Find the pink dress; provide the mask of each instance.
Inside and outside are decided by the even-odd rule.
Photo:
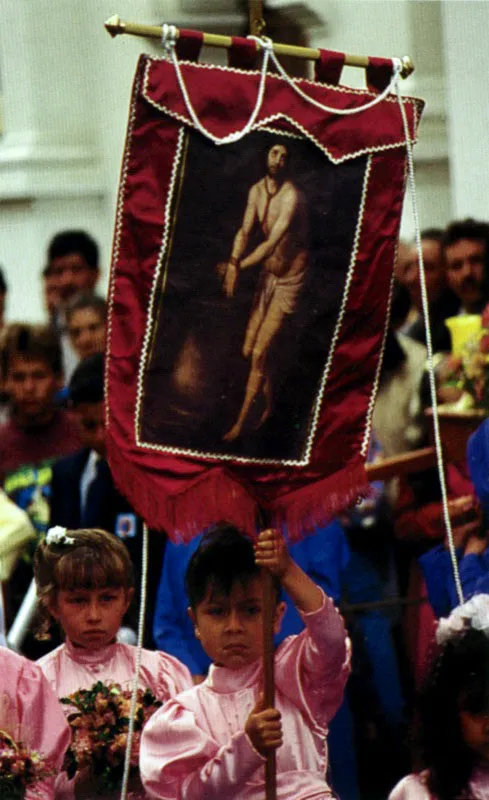
[[[70,741],[70,731],[56,697],[39,667],[35,664],[5,648],[0,648],[0,666],[1,682],[0,705],[0,728],[17,741],[22,741],[29,749],[39,752],[57,771],[61,767],[64,755]],[[54,796],[54,778],[50,778],[26,790],[26,800],[52,800]]]
[[[137,647],[116,642],[98,650],[92,651],[76,647],[68,639],[64,644],[37,661],[59,699],[81,689],[88,689],[99,680],[105,683],[119,683],[125,688],[132,688],[135,669]],[[175,658],[162,652],[155,652],[143,649],[142,654],[139,681],[140,688],[149,688],[158,700],[163,702],[193,685],[189,670]],[[74,796],[74,781],[68,781],[66,774],[62,773],[56,780],[56,800],[71,800]],[[66,714],[73,712],[71,706],[62,706]],[[133,794],[132,797],[146,797],[144,793]]]
[[[400,781],[392,791],[388,800],[436,800],[436,797],[428,790],[425,779],[426,773],[408,775]],[[466,798],[472,800],[489,800],[489,766],[475,768],[469,783],[469,791],[459,795],[460,800]]]
[[[235,670],[212,665],[205,681],[166,703],[149,721],[142,736],[140,755],[141,778],[149,796],[164,799],[201,800],[218,798],[222,800],[264,800],[264,759],[252,746],[244,731],[245,723],[261,692],[262,666],[260,662]],[[285,744],[277,751],[277,797],[281,800],[318,800],[333,796],[326,783],[328,723],[339,708],[350,669],[350,648],[342,619],[330,599],[325,597],[323,605],[317,612],[301,615],[307,628],[298,635],[287,638],[278,648],[275,658],[276,696],[275,706],[281,713]]]

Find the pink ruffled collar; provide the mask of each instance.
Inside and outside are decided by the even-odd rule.
[[[211,665],[206,682],[209,687],[220,694],[233,693],[253,685],[257,680],[262,669],[261,661],[258,660],[237,670],[233,670],[213,664]]]
[[[113,657],[117,648],[117,643],[116,641],[104,647],[93,650],[89,650],[85,648],[74,646],[70,640],[66,638],[65,645],[67,653],[74,662],[85,665],[89,665],[104,664],[110,661]]]
[[[481,764],[474,769],[470,782],[471,795],[478,800],[489,800],[489,764]]]

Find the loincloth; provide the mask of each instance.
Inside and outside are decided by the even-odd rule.
[[[264,315],[272,304],[278,310],[287,315],[294,313],[297,305],[299,295],[304,283],[307,270],[305,268],[299,272],[289,276],[280,277],[268,272],[262,273],[257,296],[257,307]]]

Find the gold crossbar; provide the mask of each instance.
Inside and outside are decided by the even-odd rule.
[[[162,38],[162,26],[148,25],[121,20],[118,15],[114,15],[105,22],[105,28],[112,37],[123,34],[158,39]],[[320,56],[320,50],[312,48],[278,43],[273,42],[273,49],[276,54],[311,60],[318,60]],[[230,36],[207,33],[203,33],[203,44],[210,46],[229,49],[234,39]],[[365,68],[369,65],[369,56],[345,54],[345,65],[354,67]],[[414,66],[409,56],[405,56],[400,59],[403,66],[400,77],[407,78],[414,70]],[[174,36],[179,37],[180,32],[177,28]],[[255,42],[258,51],[261,47],[259,42]]]

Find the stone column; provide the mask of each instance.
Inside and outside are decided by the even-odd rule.
[[[449,155],[452,190],[452,212],[454,219],[469,216],[489,220],[489,105],[487,100],[489,68],[489,51],[486,34],[489,29],[489,2],[476,0],[469,2],[441,2],[443,26],[449,138]]]

